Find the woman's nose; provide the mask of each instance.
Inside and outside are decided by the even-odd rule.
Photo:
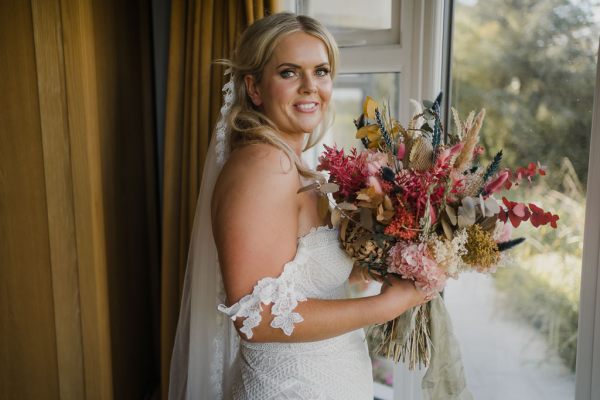
[[[300,92],[303,94],[308,94],[317,92],[317,87],[315,79],[309,74],[304,74],[302,81],[301,87],[300,88]]]

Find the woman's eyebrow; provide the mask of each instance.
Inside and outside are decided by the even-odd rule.
[[[283,63],[275,67],[278,69],[284,66],[300,69],[302,68],[301,66],[296,64],[290,63]],[[325,66],[329,66],[329,64],[330,63],[326,62],[315,66],[314,68],[319,68]]]

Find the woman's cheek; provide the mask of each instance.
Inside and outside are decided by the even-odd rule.
[[[327,103],[330,101],[332,93],[332,89],[333,85],[331,80],[327,80],[329,81],[323,83],[322,85],[321,92],[321,97],[323,101]]]

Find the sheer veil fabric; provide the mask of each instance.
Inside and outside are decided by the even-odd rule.
[[[180,312],[170,368],[169,400],[225,399],[230,397],[231,383],[236,373],[234,366],[239,346],[239,338],[232,323],[227,316],[217,311],[217,306],[225,302],[225,296],[211,224],[211,200],[216,181],[228,154],[228,127],[226,121],[234,97],[233,82],[231,79],[223,88],[224,100],[219,121],[213,133],[203,171],[201,186],[198,198],[189,248]]]

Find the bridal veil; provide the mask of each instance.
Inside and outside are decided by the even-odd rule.
[[[223,86],[224,101],[219,121],[216,126],[211,139],[203,171],[200,191],[197,202],[187,261],[180,312],[170,368],[169,400],[216,399],[228,398],[233,373],[232,369],[239,345],[239,337],[228,317],[217,310],[217,306],[225,302],[225,294],[219,268],[217,251],[214,240],[211,223],[211,199],[215,184],[228,153],[228,133],[227,117],[234,99],[233,79]]]

